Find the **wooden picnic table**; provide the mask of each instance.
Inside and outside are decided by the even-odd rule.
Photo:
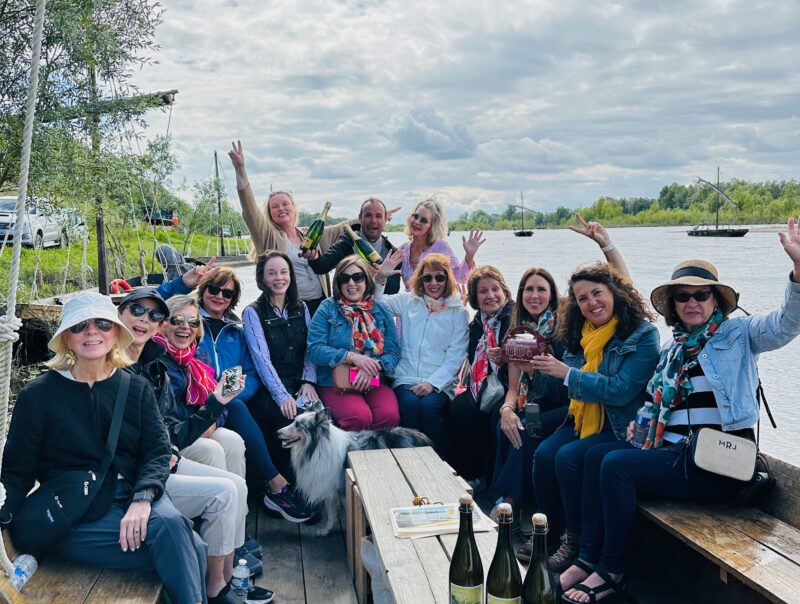
[[[470,487],[429,447],[403,449],[355,451],[348,454],[350,469],[347,476],[346,529],[348,560],[353,571],[357,596],[362,604],[367,601],[366,577],[359,553],[361,538],[370,530],[397,604],[449,603],[449,562],[457,538],[455,534],[415,539],[399,539],[394,536],[390,519],[390,508],[412,505],[413,496],[425,496],[431,501],[454,502]],[[475,533],[485,572],[488,570],[497,543],[497,531]]]

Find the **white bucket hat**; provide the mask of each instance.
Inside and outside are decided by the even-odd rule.
[[[120,327],[118,340],[120,346],[124,351],[132,342],[134,337],[119,317],[117,309],[110,298],[97,292],[83,291],[69,299],[63,307],[61,315],[61,322],[56,332],[49,342],[48,347],[54,352],[59,353],[66,352],[63,342],[60,336],[66,330],[82,321],[96,318],[109,320]]]

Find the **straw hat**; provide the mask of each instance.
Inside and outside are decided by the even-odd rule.
[[[48,347],[54,352],[58,353],[65,352],[63,342],[60,337],[63,332],[73,326],[85,320],[97,318],[109,320],[119,326],[119,344],[122,349],[126,349],[133,340],[132,334],[120,319],[116,308],[110,298],[97,292],[83,291],[70,298],[63,307],[61,317],[61,322],[56,332],[49,342]]]
[[[652,291],[650,299],[653,306],[658,313],[665,316],[669,309],[669,299],[672,287],[681,285],[692,286],[701,286],[706,285],[713,286],[719,296],[725,300],[727,306],[732,310],[738,306],[738,295],[733,288],[719,282],[717,269],[713,264],[699,259],[692,259],[679,263],[673,270],[671,280],[657,287]]]

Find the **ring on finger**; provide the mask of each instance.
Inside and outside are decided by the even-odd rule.
[[[133,529],[133,535],[136,536],[140,535],[141,533],[140,527],[139,529],[138,527]]]

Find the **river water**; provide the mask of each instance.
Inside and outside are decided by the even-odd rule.
[[[672,269],[678,262],[691,258],[701,258],[711,262],[718,268],[721,280],[740,292],[740,305],[750,313],[763,313],[778,308],[782,302],[791,264],[774,233],[749,232],[744,238],[696,238],[687,236],[685,227],[638,227],[632,228],[609,229],[614,242],[623,254],[638,288],[648,297],[654,287],[669,279]],[[552,273],[560,289],[564,289],[568,277],[578,265],[604,257],[595,243],[580,235],[567,230],[538,230],[531,238],[516,238],[511,231],[486,232],[486,242],[479,250],[477,258],[479,264],[493,264],[501,269],[511,290],[515,292],[522,273],[530,266],[543,266]],[[765,413],[761,428],[761,447],[765,452],[800,466],[800,453],[795,432],[800,429],[800,397],[795,380],[800,372],[800,342],[799,338],[780,350],[762,354],[759,365],[762,382],[772,411],[778,425],[778,431],[772,428]],[[245,287],[238,311],[258,296],[259,292],[255,286],[253,266],[236,268]],[[463,257],[462,234],[453,232],[448,239],[457,256]],[[663,343],[671,334],[662,319],[658,323]],[[406,240],[402,233],[390,233],[389,238],[396,246]],[[736,311],[733,316],[740,316],[742,311]]]

